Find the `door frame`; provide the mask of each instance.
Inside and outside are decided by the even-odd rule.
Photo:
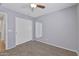
[[[5,36],[4,42],[5,40],[5,50],[9,49],[8,48],[8,23],[7,22],[8,18],[7,20],[8,16],[6,12],[1,12],[0,10],[0,14],[4,15],[4,19],[3,17],[4,21],[4,27],[5,31],[4,29],[5,34],[4,38]]]

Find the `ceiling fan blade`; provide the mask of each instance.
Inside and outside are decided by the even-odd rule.
[[[37,7],[44,9],[45,7],[46,6],[37,4]]]

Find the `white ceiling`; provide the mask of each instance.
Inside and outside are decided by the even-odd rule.
[[[70,7],[71,6],[76,4],[74,3],[42,3],[47,7],[44,9],[36,8],[36,10],[35,8],[33,12],[29,6],[29,3],[24,4],[26,3],[3,3],[2,6],[17,12],[22,13],[26,15],[28,15],[34,17],[38,17],[44,15],[48,13],[54,12],[64,8]],[[25,7],[26,7],[26,8],[25,9]]]

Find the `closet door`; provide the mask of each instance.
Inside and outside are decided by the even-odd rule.
[[[24,43],[28,41],[32,40],[32,21],[27,19],[24,19],[16,17],[16,45]]]

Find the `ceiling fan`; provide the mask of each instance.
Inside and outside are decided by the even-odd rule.
[[[39,8],[44,9],[45,7],[45,5],[43,4],[39,4],[31,3],[30,6],[32,8]]]
[[[29,7],[32,12],[36,9],[38,8],[43,9],[47,8],[46,7],[44,4],[40,3],[30,3],[28,4],[27,4],[23,7],[25,8]]]

